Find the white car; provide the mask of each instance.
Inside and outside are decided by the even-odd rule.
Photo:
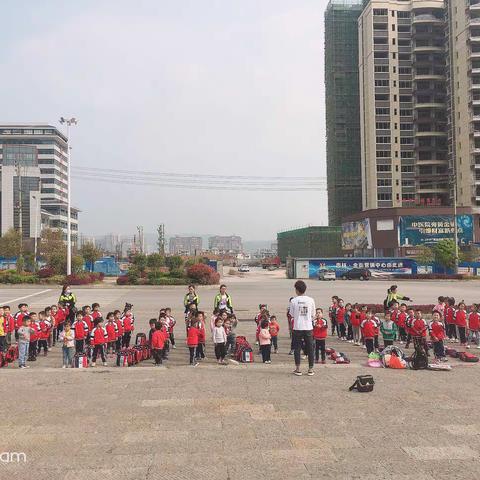
[[[328,281],[335,280],[336,278],[335,272],[332,270],[325,269],[321,269],[318,273],[318,278],[319,280]]]
[[[249,272],[250,270],[248,265],[246,264],[242,264],[238,269],[239,272]]]

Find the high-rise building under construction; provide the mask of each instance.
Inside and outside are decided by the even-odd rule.
[[[328,202],[329,225],[340,225],[343,217],[362,210],[361,183],[360,128],[358,62],[358,31],[357,20],[362,11],[362,2],[357,0],[330,0],[325,12],[325,76],[326,122]]]

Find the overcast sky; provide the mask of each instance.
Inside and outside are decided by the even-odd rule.
[[[80,120],[72,135],[72,165],[193,174],[281,176],[325,176],[325,137],[323,67],[323,14],[327,0],[33,0],[2,0],[2,122],[56,122],[60,115],[75,116]],[[238,234],[248,240],[273,240],[278,230],[308,224],[327,224],[326,193],[309,192],[256,192],[166,189],[161,187],[99,183],[76,179],[73,184],[73,203],[81,209],[80,229],[83,234],[132,233],[137,225],[143,225],[146,232],[154,232],[157,224],[165,223],[167,235],[189,232],[228,234]]]

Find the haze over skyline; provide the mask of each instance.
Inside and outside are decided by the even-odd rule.
[[[56,125],[60,115],[78,117],[79,123],[72,131],[72,166],[192,174],[320,177],[326,175],[323,60],[323,14],[327,0],[294,0],[182,1],[141,0],[134,3],[124,0],[65,2],[58,0],[17,2],[6,0],[3,5],[4,74],[1,122],[44,122]],[[80,208],[80,232],[86,235],[134,232],[137,225],[143,225],[146,232],[154,232],[157,224],[165,223],[167,236],[191,232],[241,235],[244,240],[276,239],[276,231],[305,224],[327,224],[326,191],[280,192],[174,189],[161,187],[99,183],[73,178],[72,204]]]

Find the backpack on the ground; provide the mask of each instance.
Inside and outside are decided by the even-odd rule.
[[[136,336],[135,345],[146,345],[147,343],[146,333],[137,333]]]
[[[73,363],[73,367],[76,368],[88,368],[88,358],[86,354],[84,353],[76,353],[74,356]]]
[[[364,393],[373,391],[373,388],[375,383],[372,375],[359,375],[361,376],[357,376],[356,380],[353,385],[349,388],[349,391],[353,391],[355,389],[359,392]]]
[[[119,367],[127,367],[129,366],[128,359],[128,352],[127,354],[126,350],[123,349],[118,352],[117,351],[116,361],[116,365]]]
[[[460,352],[458,355],[458,357],[461,361],[471,363],[475,363],[479,361],[479,357],[469,352]]]
[[[235,360],[242,363],[253,363],[254,359],[253,351],[249,343],[246,338],[247,337],[241,336],[237,336],[236,338],[235,351],[234,356],[235,354]]]
[[[18,357],[18,346],[16,345],[11,345],[6,352],[4,356],[4,359],[6,363],[11,363],[15,361]]]
[[[459,352],[455,349],[451,348],[447,348],[445,351],[446,354],[453,358],[458,358]]]

